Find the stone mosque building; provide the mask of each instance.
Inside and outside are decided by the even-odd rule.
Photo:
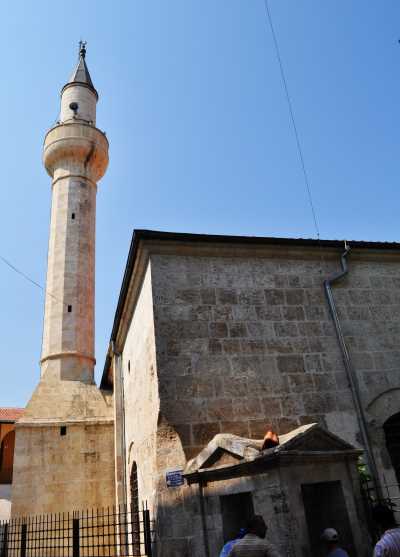
[[[133,233],[100,387],[94,383],[94,294],[96,189],[108,165],[108,140],[96,125],[97,93],[88,71],[82,44],[78,66],[62,90],[60,120],[45,136],[43,162],[51,179],[52,197],[45,312],[40,381],[17,425],[11,512],[15,517],[126,503],[133,511],[147,501],[155,526],[154,553],[158,556],[214,556],[251,513],[263,514],[270,526],[269,536],[285,555],[318,555],[319,534],[326,525],[338,528],[351,552],[361,555],[369,551],[357,464],[360,454],[367,465],[378,496],[389,483],[397,496],[400,472],[400,245],[395,243],[321,241],[301,239],[197,235],[137,230]],[[279,434],[279,445],[271,446],[262,440],[268,430]]]

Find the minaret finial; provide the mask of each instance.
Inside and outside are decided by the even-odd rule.
[[[80,40],[79,43],[79,56],[83,58],[85,58],[86,52],[86,48],[87,42],[82,40]]]
[[[75,84],[78,84],[86,86],[93,91],[97,100],[98,95],[95,89],[90,76],[89,71],[87,67],[85,59],[86,53],[86,48],[87,42],[81,39],[79,42],[78,58],[76,66],[70,78],[67,83],[63,88],[61,92],[65,91],[65,88],[69,87]]]

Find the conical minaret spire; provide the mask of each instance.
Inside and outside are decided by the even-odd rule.
[[[78,84],[84,85],[91,89],[96,95],[98,95],[96,90],[91,79],[89,71],[85,60],[86,54],[86,41],[79,41],[79,56],[78,63],[71,76],[68,82],[64,87],[63,90],[73,84],[80,83]]]

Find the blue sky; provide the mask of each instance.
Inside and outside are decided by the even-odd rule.
[[[75,65],[79,38],[88,40],[87,64],[100,95],[97,125],[106,131],[110,142],[110,168],[98,188],[96,298],[96,336],[97,378],[101,373],[133,228],[209,233],[301,237],[316,236],[263,0],[88,0],[79,4],[60,0],[15,1],[4,3],[0,22],[1,82],[0,88],[2,173],[0,184],[1,227],[0,254],[44,286],[45,280],[50,204],[50,181],[41,164],[42,140],[47,129],[58,119],[59,92]],[[269,0],[289,86],[320,227],[322,238],[400,241],[398,215],[399,197],[400,4],[394,0]],[[0,406],[25,405],[38,380],[43,314],[43,293],[0,262],[0,287],[2,294],[0,388]]]

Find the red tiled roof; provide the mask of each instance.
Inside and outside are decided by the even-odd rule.
[[[22,415],[24,411],[24,409],[20,408],[1,408],[0,406],[0,422],[3,421],[15,421],[19,419]]]

